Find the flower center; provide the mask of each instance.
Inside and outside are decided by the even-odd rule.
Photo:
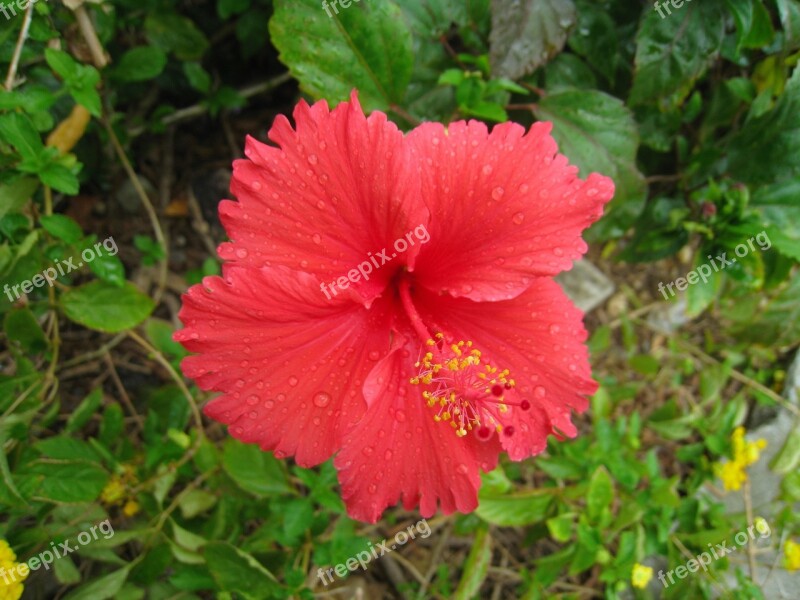
[[[496,430],[508,436],[513,435],[514,429],[510,426],[503,428],[500,415],[507,413],[509,404],[527,411],[530,407],[528,400],[516,401],[507,398],[516,385],[508,369],[501,370],[497,367],[482,362],[480,350],[476,349],[471,341],[446,342],[443,333],[437,333],[434,338],[426,341],[426,351],[414,365],[420,370],[418,375],[410,379],[411,384],[423,387],[422,395],[428,407],[434,409],[434,420],[448,422],[459,438],[465,436],[472,430],[480,440],[488,440]]]

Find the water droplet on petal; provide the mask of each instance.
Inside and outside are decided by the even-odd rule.
[[[373,451],[374,451],[372,447],[367,446],[362,449],[362,454],[366,455],[364,456],[368,456],[372,455]]]
[[[380,354],[381,353],[376,350],[372,350],[374,351],[369,352],[368,356],[369,360],[376,361],[380,358]]]
[[[248,397],[246,401],[248,405],[252,406],[258,404],[259,400],[258,396],[252,395]]]
[[[293,376],[291,376],[288,380],[289,385],[293,387],[298,385],[299,381],[297,377]]]
[[[466,465],[462,463],[458,465],[457,469],[456,469],[459,474],[465,475],[468,473],[468,469]]]
[[[312,241],[316,244],[320,244],[321,242],[321,238],[320,234],[314,234],[312,237]]]
[[[533,391],[534,395],[539,398],[544,398],[546,395],[546,391],[544,387],[540,386],[536,386]]]
[[[489,175],[493,172],[493,167],[490,165],[485,165],[482,170],[483,173],[488,176]]]
[[[554,324],[552,325],[551,325],[549,329],[552,334],[556,334],[560,332],[560,326]]]
[[[493,189],[491,194],[493,199],[497,201],[501,200],[504,195],[505,191],[504,188],[498,186]]]
[[[393,452],[392,451],[387,449],[384,454],[384,459],[388,461],[389,460],[392,458],[393,454]]]
[[[529,187],[528,185],[523,183],[519,187],[519,191],[524,194],[525,193],[527,193],[529,189]]]
[[[403,422],[406,420],[406,416],[405,412],[401,410],[397,410],[395,413],[395,419],[399,422]]]
[[[377,486],[375,484],[371,484],[368,486],[368,490],[370,494],[375,494],[377,490]]]
[[[236,250],[236,256],[239,258],[243,259],[247,257],[248,253],[246,249],[242,248]]]
[[[525,217],[524,213],[520,212],[516,213],[512,218],[513,223],[517,225],[521,225],[523,222]]]
[[[310,164],[315,165],[318,163],[318,158],[316,155],[312,154],[310,155],[309,155],[307,159]]]
[[[327,406],[331,401],[331,397],[329,393],[323,392],[319,392],[314,395],[313,402],[317,407],[323,408]]]

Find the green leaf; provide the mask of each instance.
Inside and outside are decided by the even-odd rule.
[[[214,506],[218,500],[217,496],[204,490],[196,489],[192,489],[181,496],[178,506],[184,519],[191,519],[205,512]]]
[[[724,36],[726,15],[718,2],[704,2],[695,0],[675,10],[671,16],[662,19],[655,10],[646,10],[636,38],[635,72],[629,102],[635,104],[658,101],[668,106],[681,104],[691,91],[696,81],[703,75],[720,50]]]
[[[96,464],[84,461],[74,461],[54,460],[50,462],[35,462],[29,466],[29,472],[39,479],[39,486],[33,495],[55,503],[72,503],[91,502],[97,499],[108,480],[108,475],[105,470]]]
[[[249,554],[226,542],[217,541],[206,544],[203,548],[203,553],[210,573],[222,591],[228,592],[247,600],[264,600],[274,597],[281,591],[281,587],[270,571]]]
[[[0,184],[0,197],[4,200],[0,205],[0,220],[8,213],[12,213],[21,209],[31,197],[39,185],[35,179],[28,177],[21,177],[10,183],[4,184]]]
[[[538,119],[551,121],[553,125],[553,135],[559,145],[560,152],[579,167],[581,176],[585,177],[592,172],[597,172],[612,178],[617,186],[615,197],[607,207],[603,219],[595,227],[601,227],[605,237],[620,236],[625,232],[641,211],[646,195],[647,188],[643,177],[636,167],[636,157],[639,141],[638,131],[633,115],[620,100],[596,90],[566,90],[545,96],[537,104],[534,113]]]
[[[247,445],[232,439],[228,439],[225,444],[223,454],[223,466],[225,470],[241,488],[255,495],[264,497],[274,494],[290,493],[291,490],[280,462],[270,453],[264,452],[254,445]]]
[[[576,12],[574,3],[570,0],[496,0],[492,4],[492,24],[490,57],[493,76],[518,79],[532,72],[560,52],[566,42],[568,30],[576,23]]]
[[[121,288],[99,281],[95,281],[70,290],[61,296],[61,305],[68,318],[89,328],[109,333],[116,333],[135,327],[150,315],[155,306],[154,302],[140,291],[131,283],[127,283]]]
[[[588,517],[592,522],[597,522],[605,510],[609,510],[614,498],[614,486],[612,478],[605,467],[601,466],[595,471],[590,480],[586,500]]]
[[[527,490],[527,491],[506,495],[498,495],[486,493],[479,494],[479,505],[475,513],[484,520],[495,525],[506,526],[522,526],[542,522],[549,516],[554,500],[554,490]]]
[[[102,280],[119,288],[124,286],[125,282],[125,267],[117,255],[102,254],[95,257],[95,259],[88,263],[90,270]]]
[[[771,469],[776,472],[784,475],[797,471],[800,466],[800,423],[796,419],[794,428],[792,429],[783,446],[779,452],[774,458],[770,464]]]
[[[492,556],[491,540],[487,525],[483,524],[476,530],[474,537],[471,541],[472,547],[463,568],[463,574],[453,597],[457,600],[469,600],[476,597],[487,576]]]
[[[78,224],[72,218],[59,214],[53,214],[40,217],[40,223],[45,230],[53,236],[70,244],[75,244],[83,238],[83,232]]]
[[[130,50],[123,55],[112,72],[114,77],[123,81],[133,82],[154,79],[162,73],[167,62],[167,57],[163,50],[154,46],[142,46]]]
[[[173,340],[173,336],[175,329],[171,323],[165,320],[154,318],[150,318],[145,325],[145,331],[147,338],[155,348],[168,357],[173,357],[182,358],[188,354],[184,347],[179,343]]]
[[[26,353],[36,354],[43,351],[48,348],[49,342],[33,313],[27,308],[22,308],[18,309],[13,309],[6,314],[3,323],[4,331],[8,340],[18,342]]]
[[[63,165],[56,162],[50,162],[38,170],[38,174],[43,184],[63,193],[69,195],[76,195],[79,190],[79,181],[76,175],[69,169]]]
[[[50,67],[54,71],[65,81],[73,78],[77,75],[79,68],[79,64],[67,53],[63,51],[51,48],[45,49],[45,57],[46,61]]]
[[[217,5],[217,13],[221,19],[226,20],[230,18],[231,16],[240,14],[246,11],[251,6],[251,0],[218,0]]]
[[[90,394],[85,397],[69,416],[67,422],[65,429],[66,433],[72,433],[81,429],[99,409],[102,403],[103,395],[102,388],[97,387]]]
[[[178,59],[183,61],[200,59],[209,47],[209,41],[203,32],[199,30],[191,20],[177,14],[166,14],[159,11],[151,11],[145,21],[145,32],[149,41],[164,52],[173,52]]]
[[[74,590],[65,596],[63,600],[105,600],[111,598],[117,598],[119,593],[128,577],[132,565],[128,565],[107,575],[102,576]]]
[[[203,93],[207,93],[210,91],[212,82],[211,77],[199,62],[183,62],[183,70],[191,86],[198,91]]]
[[[800,162],[796,158],[800,153],[800,68],[796,67],[793,74],[782,95],[772,110],[747,122],[737,134],[730,140],[728,158],[728,171],[735,178],[748,184],[768,184],[778,181],[787,181],[800,175]]]
[[[566,543],[571,540],[574,534],[574,526],[576,517],[576,513],[565,513],[547,520],[546,524],[551,536],[555,540],[561,543]]]
[[[317,0],[275,0],[275,12],[269,27],[272,41],[279,51],[281,60],[300,83],[302,90],[316,98],[325,98],[334,103],[347,100],[353,89],[358,89],[360,101],[366,111],[387,110],[394,104],[402,104],[412,74],[413,60],[411,33],[401,16],[400,9],[392,2],[362,2],[328,15]]]
[[[0,138],[4,140],[16,148],[22,158],[31,161],[38,161],[44,149],[40,136],[33,126],[29,118],[24,114],[16,112],[0,115]]]

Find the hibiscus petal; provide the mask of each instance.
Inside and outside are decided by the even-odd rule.
[[[477,303],[467,299],[436,296],[421,288],[414,294],[414,301],[426,323],[431,323],[456,340],[471,340],[482,353],[482,360],[500,369],[508,369],[516,387],[505,395],[510,408],[499,420],[504,429],[499,437],[511,460],[520,460],[539,453],[546,448],[548,434],[575,436],[577,431],[571,420],[570,408],[582,413],[588,406],[587,396],[595,392],[598,384],[593,380],[585,341],[588,336],[582,322],[583,316],[553,279],[541,278],[533,281],[528,289],[511,300],[487,303]],[[530,404],[526,411],[519,406],[524,400]]]
[[[568,269],[587,249],[580,233],[601,216],[604,204],[614,195],[614,184],[609,178],[592,173],[585,182],[578,178],[576,167],[568,165],[566,157],[557,153],[557,144],[550,135],[551,123],[536,122],[526,134],[522,126],[512,123],[496,125],[490,134],[485,124],[475,121],[451,123],[447,129],[437,123],[425,123],[407,136],[418,170],[424,202],[434,217],[429,227],[431,241],[424,246],[414,267],[417,281],[433,290],[476,300],[507,300],[524,290],[534,277],[551,276]]]
[[[311,275],[290,272],[286,269],[235,267],[226,265],[223,278],[210,276],[184,294],[180,317],[186,327],[174,335],[187,349],[199,354],[185,358],[181,366],[186,376],[194,379],[201,388],[224,393],[205,406],[205,414],[230,426],[231,434],[242,441],[259,444],[264,450],[274,450],[277,456],[295,455],[298,465],[311,466],[328,459],[338,447],[343,435],[365,413],[366,405],[361,389],[368,373],[388,350],[390,321],[387,302],[376,302],[369,311],[360,304],[343,301],[332,303],[321,294],[317,280]]]
[[[411,176],[403,134],[379,111],[366,118],[354,92],[351,102],[344,102],[331,112],[324,100],[310,106],[301,100],[294,112],[296,131],[283,115],[277,117],[268,137],[280,147],[269,146],[248,137],[246,148],[248,159],[235,162],[231,191],[239,201],[223,201],[220,205],[220,217],[231,242],[220,245],[219,255],[231,263],[255,266],[282,266],[314,274],[328,282],[343,276],[417,226],[428,222],[428,212],[419,201],[418,179]],[[375,297],[404,261],[412,261],[421,246],[415,245],[391,263],[392,268],[375,269],[369,281],[358,284],[364,296]]]
[[[406,509],[410,510],[419,505],[422,517],[431,517],[440,505],[443,513],[470,512],[477,506],[477,491],[480,485],[479,470],[490,471],[496,467],[500,446],[496,439],[484,443],[475,439],[457,438],[448,424],[435,422],[417,387],[410,385],[409,380],[415,372],[410,352],[418,346],[414,338],[398,333],[395,338],[396,349],[382,361],[368,379],[364,389],[370,406],[364,418],[346,438],[335,462],[348,512],[352,518],[375,523],[386,508],[402,500]]]

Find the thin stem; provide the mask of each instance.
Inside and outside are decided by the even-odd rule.
[[[153,296],[154,302],[158,305],[166,287],[168,275],[168,263],[169,249],[157,214],[149,198],[133,168],[110,122],[106,117],[102,121],[114,148],[122,164],[148,215],[157,241],[164,251],[164,256],[159,264],[158,286]]]
[[[32,19],[32,13],[34,4],[32,1],[25,12],[22,27],[14,51],[5,82],[5,87],[6,91],[12,91],[24,44],[27,38]]]

